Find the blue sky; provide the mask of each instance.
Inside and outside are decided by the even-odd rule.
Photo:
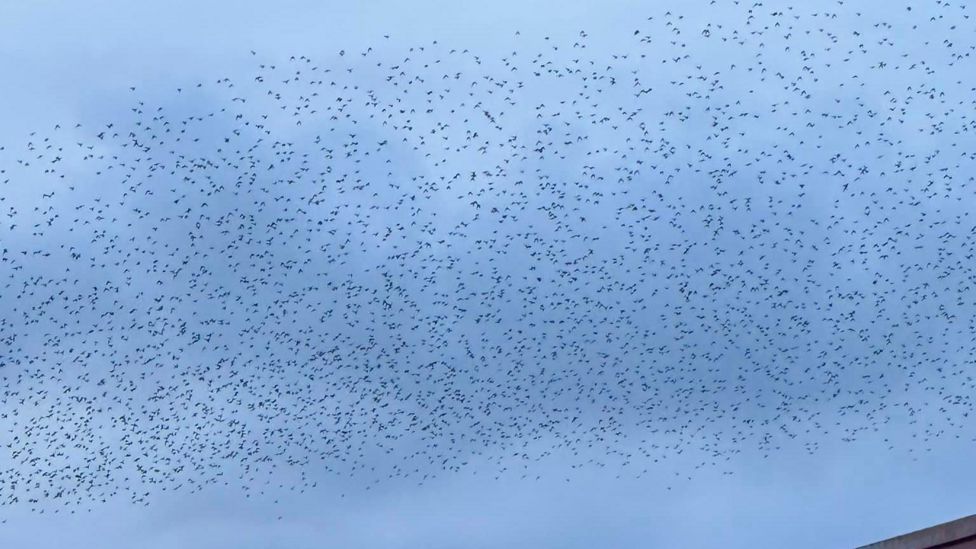
[[[957,320],[941,319],[934,314],[949,309],[954,319],[972,318],[970,302],[935,292],[917,309],[902,298],[950,286],[956,271],[940,271],[965,252],[944,241],[939,224],[960,221],[971,196],[961,183],[940,194],[925,186],[932,172],[967,177],[965,151],[974,144],[967,132],[968,58],[951,65],[950,53],[969,49],[964,6],[836,2],[797,5],[804,21],[786,52],[772,51],[775,40],[727,48],[704,45],[703,28],[717,35],[742,21],[749,8],[736,2],[130,2],[105,1],[0,3],[0,144],[9,148],[2,162],[18,179],[0,188],[7,203],[26,213],[52,183],[47,178],[28,179],[10,163],[32,131],[46,136],[57,123],[63,139],[94,140],[90,128],[134,120],[130,107],[135,99],[185,115],[229,105],[237,93],[256,92],[255,64],[295,67],[289,57],[305,55],[362,88],[385,86],[361,55],[368,47],[385,63],[408,57],[420,44],[437,51],[468,49],[480,57],[447,57],[457,71],[505,75],[502,59],[531,58],[538,51],[570,63],[574,57],[607,61],[639,72],[641,84],[659,89],[647,105],[627,90],[608,91],[593,101],[610,110],[643,107],[649,125],[680,109],[688,98],[676,83],[684,69],[660,62],[658,52],[693,51],[711,67],[732,71],[714,93],[733,104],[724,115],[752,108],[776,109],[761,124],[729,116],[744,134],[731,150],[744,165],[726,178],[735,183],[732,191],[756,199],[755,210],[728,214],[728,223],[743,229],[775,225],[802,232],[794,240],[804,257],[821,258],[802,244],[830,242],[831,250],[852,261],[841,271],[824,262],[808,275],[777,250],[755,251],[728,234],[709,243],[739,252],[751,268],[815,282],[840,310],[871,284],[851,248],[885,243],[890,231],[864,228],[884,216],[922,216],[904,253],[925,267],[905,273],[879,255],[870,255],[875,276],[898,297],[890,306],[864,300],[840,330],[825,316],[812,329],[833,332],[829,345],[788,327],[794,311],[729,298],[706,304],[757,330],[732,331],[745,355],[770,371],[799,352],[790,345],[832,350],[835,364],[870,354],[870,346],[889,337],[884,357],[909,362],[944,356],[953,377],[938,388],[967,395],[969,332]],[[149,505],[133,504],[124,496],[72,510],[41,502],[42,513],[17,504],[1,509],[0,546],[64,547],[852,547],[971,513],[975,483],[968,474],[974,432],[956,408],[947,409],[929,392],[928,375],[888,376],[906,400],[918,403],[912,419],[891,412],[891,420],[879,426],[869,406],[845,416],[838,400],[795,407],[819,419],[830,433],[775,441],[772,451],[753,442],[700,468],[708,452],[671,453],[659,463],[624,467],[617,458],[625,453],[639,455],[640,440],[649,435],[634,429],[612,444],[619,455],[601,454],[605,447],[581,448],[582,457],[564,449],[525,466],[499,448],[475,452],[459,445],[468,463],[460,472],[443,472],[419,485],[415,477],[374,482],[313,467],[266,470],[245,492],[233,481],[196,491],[150,489]],[[652,330],[689,363],[686,383],[704,382],[726,376],[704,368],[700,354],[727,346],[717,322],[707,334],[682,339],[680,299],[650,299],[651,310],[633,316],[629,328]],[[850,183],[864,192],[850,200],[845,187],[813,187],[798,198],[793,179],[773,191],[756,181],[777,176],[772,144],[794,147],[789,154],[812,171],[836,169],[831,157],[870,170]],[[775,382],[755,372],[743,378],[750,405],[722,396],[709,404],[776,407],[780,390],[803,396],[820,394],[821,378],[792,369]],[[531,104],[552,104],[577,90],[530,86],[509,106],[498,96],[479,96],[491,110],[511,110],[503,132],[532,132]],[[674,145],[680,153],[659,164],[676,169],[708,140],[712,126],[701,117],[681,126],[671,114],[658,142]],[[527,173],[557,180],[583,172],[616,178],[612,162],[587,168],[588,157],[538,158],[525,163]],[[703,176],[684,171],[686,185],[662,190],[661,211],[709,203]],[[946,154],[919,182],[906,175],[875,175],[890,164],[885,154]],[[824,367],[820,357],[801,354],[797,364],[839,373],[855,402],[879,387],[857,376],[878,376],[872,362],[862,370]],[[685,260],[673,249],[654,257],[660,264],[679,265],[691,288],[704,289],[707,281],[697,275],[714,252],[700,247]],[[383,252],[358,252],[346,267],[328,267],[369,286],[384,265]],[[402,174],[437,173],[436,160],[404,145],[392,151],[395,169]],[[625,147],[632,136],[606,127],[566,124],[575,135],[587,135],[593,147]],[[297,128],[284,116],[266,122],[277,138],[308,144],[320,127]],[[605,226],[581,231],[603,239],[594,255],[608,258],[627,243],[627,234]],[[791,62],[797,49],[806,64],[867,48],[850,63],[809,74]],[[75,197],[111,197],[79,162],[65,169],[79,175]],[[934,315],[915,328],[888,331],[882,320],[893,311]],[[877,127],[873,114],[887,110],[892,90],[910,108],[896,115],[908,122]],[[466,215],[451,195],[443,194],[434,208],[445,228]],[[732,423],[724,414],[694,442],[715,438],[728,449]],[[334,321],[316,323],[299,311],[291,314],[323,331],[334,330],[352,341],[365,334]],[[645,227],[642,239],[676,243],[686,237],[664,224]],[[364,117],[355,130],[364,143],[396,134]],[[929,74],[878,72],[907,58],[926,60]],[[562,442],[556,434],[525,440],[524,451],[544,454]],[[218,139],[233,127],[223,117],[199,126],[197,136]],[[486,167],[474,153],[459,153],[448,164],[461,173]],[[590,219],[609,219],[622,198],[583,207]],[[866,139],[902,141],[883,154],[859,152]],[[72,242],[97,258],[100,249],[56,232],[41,244]],[[449,120],[456,136],[467,128],[492,136],[490,124]],[[857,115],[845,129],[831,126],[818,111]],[[25,425],[5,417],[0,440],[7,446]],[[4,233],[3,244],[13,249],[35,243],[22,232]],[[513,276],[527,275],[526,264],[512,256],[500,270]],[[586,353],[616,357],[613,343],[586,343]],[[27,263],[27,273],[44,274],[61,266],[53,260]],[[237,274],[220,265],[211,265],[212,279],[232,284]],[[790,66],[801,76],[804,90],[776,78]],[[366,162],[363,177],[382,180],[388,167]],[[574,241],[564,245],[567,258],[584,256],[590,246]],[[897,354],[899,341],[921,341],[919,355]],[[764,76],[732,69],[762,61],[771,68]],[[903,42],[887,25],[924,28]],[[760,21],[787,3],[765,2],[755,10]],[[405,211],[362,222],[408,223]],[[212,306],[184,304],[178,313],[189,319]],[[927,93],[915,93],[921,83],[945,94],[949,108]],[[26,350],[10,348],[5,357],[30,356],[38,340],[29,338]],[[486,263],[474,262],[464,280],[473,286]],[[432,299],[442,295],[405,284],[405,293]],[[940,118],[958,133],[925,133]],[[473,236],[491,237],[492,224],[472,223]],[[366,458],[380,468],[396,462],[381,452]],[[104,424],[100,436],[112,444],[123,434]],[[363,203],[389,204],[398,197],[392,190]],[[774,341],[773,347],[751,350],[748,337]],[[523,328],[515,310],[501,307],[497,313]],[[186,359],[205,364],[220,353],[205,351]],[[43,417],[42,405],[21,408],[24,417]],[[4,365],[5,379],[13,381],[23,364]],[[168,206],[146,197],[144,205],[164,215]],[[615,318],[592,311],[595,326],[610,324]],[[265,105],[261,95],[247,96],[255,114]],[[543,213],[526,214],[522,222],[544,225]],[[178,232],[162,236],[175,247],[186,245]],[[821,124],[791,126],[801,141],[774,122]],[[635,37],[647,32],[657,40],[635,47]],[[317,485],[300,493],[291,487],[313,478]],[[684,438],[655,433],[664,447]],[[687,244],[708,240],[704,224]],[[826,305],[815,297],[798,301],[804,308]],[[457,237],[456,249],[472,251],[475,244]],[[543,286],[540,295],[560,296],[558,286]],[[898,198],[884,188],[901,185],[907,190]],[[213,82],[230,77],[238,87],[231,89]],[[3,404],[8,412],[19,403],[7,394]],[[298,290],[305,279],[288,279],[283,283]],[[101,150],[134,159],[132,150]],[[538,229],[545,238],[558,238],[557,230]],[[249,208],[231,198],[219,206]],[[83,276],[98,277],[109,270],[90,269]],[[812,110],[788,116],[795,104]],[[336,171],[354,168],[335,158]],[[949,436],[931,436],[931,430],[949,429]],[[419,114],[417,125],[438,123]],[[50,391],[55,377],[37,383]],[[18,315],[0,317],[17,327]],[[0,303],[13,304],[11,288]]]

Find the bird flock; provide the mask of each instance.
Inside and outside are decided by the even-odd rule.
[[[159,490],[198,490],[209,484],[307,489],[325,474],[360,479],[424,479],[493,462],[497,471],[525,468],[556,454],[574,456],[582,467],[613,467],[643,473],[686,451],[700,467],[718,466],[745,451],[767,455],[789,445],[814,453],[828,440],[851,441],[908,429],[916,452],[940,437],[967,437],[976,370],[976,217],[976,80],[974,24],[965,5],[938,1],[868,10],[854,2],[774,7],[730,0],[706,9],[645,13],[606,45],[583,30],[548,36],[513,31],[506,53],[431,41],[408,48],[385,36],[363,50],[275,58],[244,51],[252,70],[145,92],[135,82],[99,124],[66,121],[0,145],[0,504],[75,510],[120,497],[147,504]]]

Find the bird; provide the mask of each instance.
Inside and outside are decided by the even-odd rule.
[[[583,30],[568,39],[519,31],[516,51],[475,50],[443,38],[410,44],[386,34],[357,51],[351,46],[321,57],[244,54],[253,70],[173,83],[170,99],[137,81],[98,125],[66,120],[0,148],[0,368],[4,456],[0,458],[0,505],[67,512],[121,498],[147,506],[165,490],[190,492],[229,483],[247,493],[314,489],[323,475],[352,478],[366,488],[393,481],[425,482],[474,468],[486,476],[529,475],[558,456],[569,460],[568,482],[582,468],[610,468],[639,474],[673,465],[684,478],[706,468],[727,468],[742,453],[765,456],[881,437],[885,451],[920,452],[949,436],[976,440],[969,421],[976,373],[973,286],[976,225],[968,209],[974,197],[974,98],[962,75],[972,64],[971,21],[963,6],[943,4],[895,21],[842,4],[822,10],[729,2],[721,17],[667,9],[607,43]]]

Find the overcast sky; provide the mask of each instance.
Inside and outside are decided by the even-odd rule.
[[[784,547],[811,548],[856,546],[973,513],[972,435],[918,440],[916,430],[891,428],[879,433],[865,432],[851,442],[826,436],[813,454],[789,445],[768,454],[752,445],[719,466],[698,469],[691,454],[678,455],[638,477],[607,467],[580,467],[558,454],[533,466],[530,477],[509,471],[496,478],[497,460],[488,456],[457,473],[444,473],[419,487],[415,479],[397,479],[364,488],[353,479],[311,471],[319,486],[300,494],[286,489],[246,494],[238,487],[210,487],[196,493],[155,492],[148,505],[133,505],[124,497],[75,513],[34,512],[16,505],[0,510],[0,546],[45,548],[214,547],[240,548],[547,547]],[[587,31],[590,58],[609,58],[631,46],[633,33],[649,15],[661,17],[669,10],[715,21],[742,10],[731,2],[586,2],[582,1],[416,2],[372,1],[340,3],[305,0],[209,2],[176,0],[148,2],[40,0],[0,4],[0,145],[20,143],[33,131],[127,118],[130,86],[179,110],[192,108],[170,97],[177,86],[250,74],[255,62],[281,63],[294,54],[332,61],[340,49],[356,53],[374,45],[391,55],[434,40],[447,47],[469,48],[495,60],[547,36],[566,42]],[[905,4],[875,1],[858,4],[864,14],[883,13],[896,23],[907,18]],[[907,135],[907,147],[925,151],[942,146],[941,138]],[[858,137],[838,130],[827,138],[839,147],[852,147]],[[916,5],[912,17],[943,14],[941,4]],[[899,84],[865,72],[866,90]],[[920,411],[921,422],[941,423],[938,405]],[[426,160],[403,153],[402,164],[423,168]],[[835,197],[810,196],[811,210]],[[950,94],[963,92],[973,85],[956,80]],[[856,23],[834,19],[838,35]],[[787,4],[773,1],[760,8],[765,14]],[[958,206],[949,205],[932,215],[949,217]],[[8,186],[0,189],[15,201],[24,199]],[[689,127],[685,140],[705,130]],[[816,2],[803,4],[803,9],[817,12]],[[969,305],[955,312],[964,316],[972,312]],[[824,9],[833,9],[839,2],[822,2]],[[689,33],[681,38],[690,42],[700,38]],[[562,165],[544,166],[555,174]],[[944,342],[936,332],[933,347]],[[755,85],[743,77],[742,88]],[[670,77],[663,67],[658,78]]]

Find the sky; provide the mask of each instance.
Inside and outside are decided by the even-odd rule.
[[[76,2],[0,2],[0,130],[3,212],[20,226],[0,233],[4,249],[54,253],[0,266],[4,376],[0,467],[30,481],[48,465],[22,461],[18,450],[76,468],[95,446],[57,455],[48,451],[75,428],[114,450],[120,468],[137,467],[118,448],[160,456],[155,437],[110,415],[120,410],[166,410],[150,398],[173,370],[191,381],[183,393],[167,393],[178,452],[169,457],[227,479],[190,489],[160,473],[159,482],[126,491],[82,491],[79,505],[8,500],[19,489],[6,482],[0,491],[0,545],[12,547],[474,547],[853,547],[973,513],[969,467],[975,432],[969,425],[973,304],[964,265],[969,151],[973,149],[966,7],[938,2],[762,2],[451,2]],[[299,155],[316,151],[321,133],[330,147],[389,141],[388,163],[334,155],[319,167],[377,182],[375,195],[341,186],[356,206],[333,214],[334,187],[322,187],[324,204],[279,179],[258,184],[269,207],[235,193],[187,200],[217,212],[248,212],[261,226],[286,225],[288,197],[337,227],[362,226],[345,244],[318,232],[315,257],[286,235],[273,246],[251,241],[228,256],[241,261],[262,253],[322,272],[328,288],[379,288],[394,279],[405,299],[382,326],[366,315],[387,305],[346,294],[333,296],[353,317],[321,316],[310,273],[264,280],[258,269],[240,271],[228,261],[191,259],[163,285],[112,269],[107,244],[69,233],[65,219],[82,216],[127,251],[126,237],[153,239],[145,261],[194,246],[191,224],[142,222],[140,208],[156,219],[178,219],[182,206],[159,197],[180,195],[188,180],[152,173],[139,149],[94,137],[99,130],[148,120],[156,107],[174,118],[219,113],[190,126],[201,141],[174,145],[187,158],[209,158],[236,126],[233,111],[264,122],[273,139]],[[226,414],[272,435],[254,451],[335,456],[328,441],[308,442],[296,417],[252,415],[227,384],[253,379],[255,403],[277,382],[297,393],[273,389],[283,410],[306,412],[303,387],[333,393],[330,406],[359,410],[356,391],[328,376],[368,371],[372,360],[390,364],[373,374],[421,393],[447,384],[481,405],[515,406],[510,433],[471,436],[452,422],[445,463],[464,465],[407,477],[269,460],[245,471],[216,457],[219,444],[238,435]],[[467,216],[519,197],[509,178],[486,179],[490,194],[424,190],[419,211],[392,206],[421,175],[479,172],[504,163],[504,147],[432,154],[373,117],[360,89],[396,95],[373,60],[389,65],[441,57],[444,73],[506,75],[508,59],[530,60],[538,51],[568,66],[576,57],[614,65],[619,85],[577,105],[554,107],[581,90],[552,78],[508,94],[445,94],[442,105],[475,106],[476,120],[421,111],[409,122],[460,145],[472,131],[497,140],[538,138],[536,105],[545,104],[557,133],[604,153],[525,154],[518,179],[574,182],[582,172],[604,186],[542,188],[518,223]],[[69,266],[62,243],[92,262],[74,273],[97,288],[109,281],[121,310],[177,295],[170,318],[194,322],[209,315],[230,330],[213,332],[246,360],[242,374],[212,373],[229,348],[197,348],[139,325],[125,344],[114,335],[67,333],[53,345],[47,335],[75,321],[97,328],[107,302],[29,325],[23,287]],[[576,439],[540,420],[540,410],[571,404],[574,394],[606,388],[613,369],[573,371],[578,355],[655,378],[659,403],[629,401],[630,391],[603,393],[578,411],[608,439]],[[61,168],[74,187],[16,162],[47,134],[64,143],[94,143],[93,153],[120,159],[157,191],[134,199],[88,168],[90,160],[66,158]],[[324,68],[354,98],[335,125],[303,111],[277,111],[265,89],[309,64]],[[456,279],[411,261],[390,262],[396,248],[374,236],[395,225],[410,226],[412,213],[430,222],[404,231],[404,241],[430,241],[430,261],[459,257]],[[424,439],[405,435],[358,451],[367,470],[425,467]],[[645,121],[655,132],[651,149],[618,164],[638,132],[563,116],[574,109]],[[581,282],[508,248],[529,225],[538,239],[554,242]],[[509,332],[558,321],[562,314],[572,328],[537,328],[547,352],[568,334],[577,347],[560,357],[526,347],[493,351]],[[108,377],[122,387],[103,417],[50,396],[66,385],[96,402],[98,391],[87,377]],[[530,309],[498,294],[466,294],[486,276],[538,279]],[[726,249],[737,255],[736,280],[752,280],[752,293],[720,293],[706,274]],[[487,355],[488,370],[438,370],[424,378],[411,360]],[[737,426],[740,418],[779,420],[781,411],[798,419],[768,439]],[[256,304],[234,303],[196,285],[227,289],[266,282],[279,290],[249,290]],[[796,29],[755,36],[777,10],[802,13]],[[406,332],[411,321],[456,315],[451,334]],[[657,200],[654,222],[625,217],[634,197]],[[257,163],[292,168],[299,162],[264,148]],[[425,404],[397,392],[393,404],[422,417]],[[339,350],[293,347],[326,333]],[[376,421],[356,415],[361,440],[374,441]],[[283,95],[300,105],[311,89],[295,81]],[[665,416],[661,433],[641,422],[657,405]],[[755,204],[721,211],[724,222],[712,225],[709,204]],[[51,211],[64,214],[49,232],[30,233]],[[503,321],[479,333],[468,311]],[[66,348],[91,350],[96,356],[61,363]],[[732,145],[713,137],[724,124],[740,132]],[[417,353],[397,360],[387,343],[394,340]],[[658,59],[674,52],[694,56],[690,66]],[[681,109],[705,93],[714,110]],[[545,221],[562,215],[558,203],[575,212],[568,226]],[[562,374],[551,386],[533,385],[547,369]],[[315,377],[324,355],[339,373]],[[643,349],[666,349],[644,366]],[[725,47],[707,40],[737,30]],[[481,395],[485,382],[511,393]],[[431,82],[438,69],[412,67]],[[148,356],[158,371],[128,360]],[[226,397],[228,413],[207,408]],[[203,242],[228,245],[215,231]],[[424,98],[401,96],[420,111]],[[255,319],[264,331],[246,334]]]

